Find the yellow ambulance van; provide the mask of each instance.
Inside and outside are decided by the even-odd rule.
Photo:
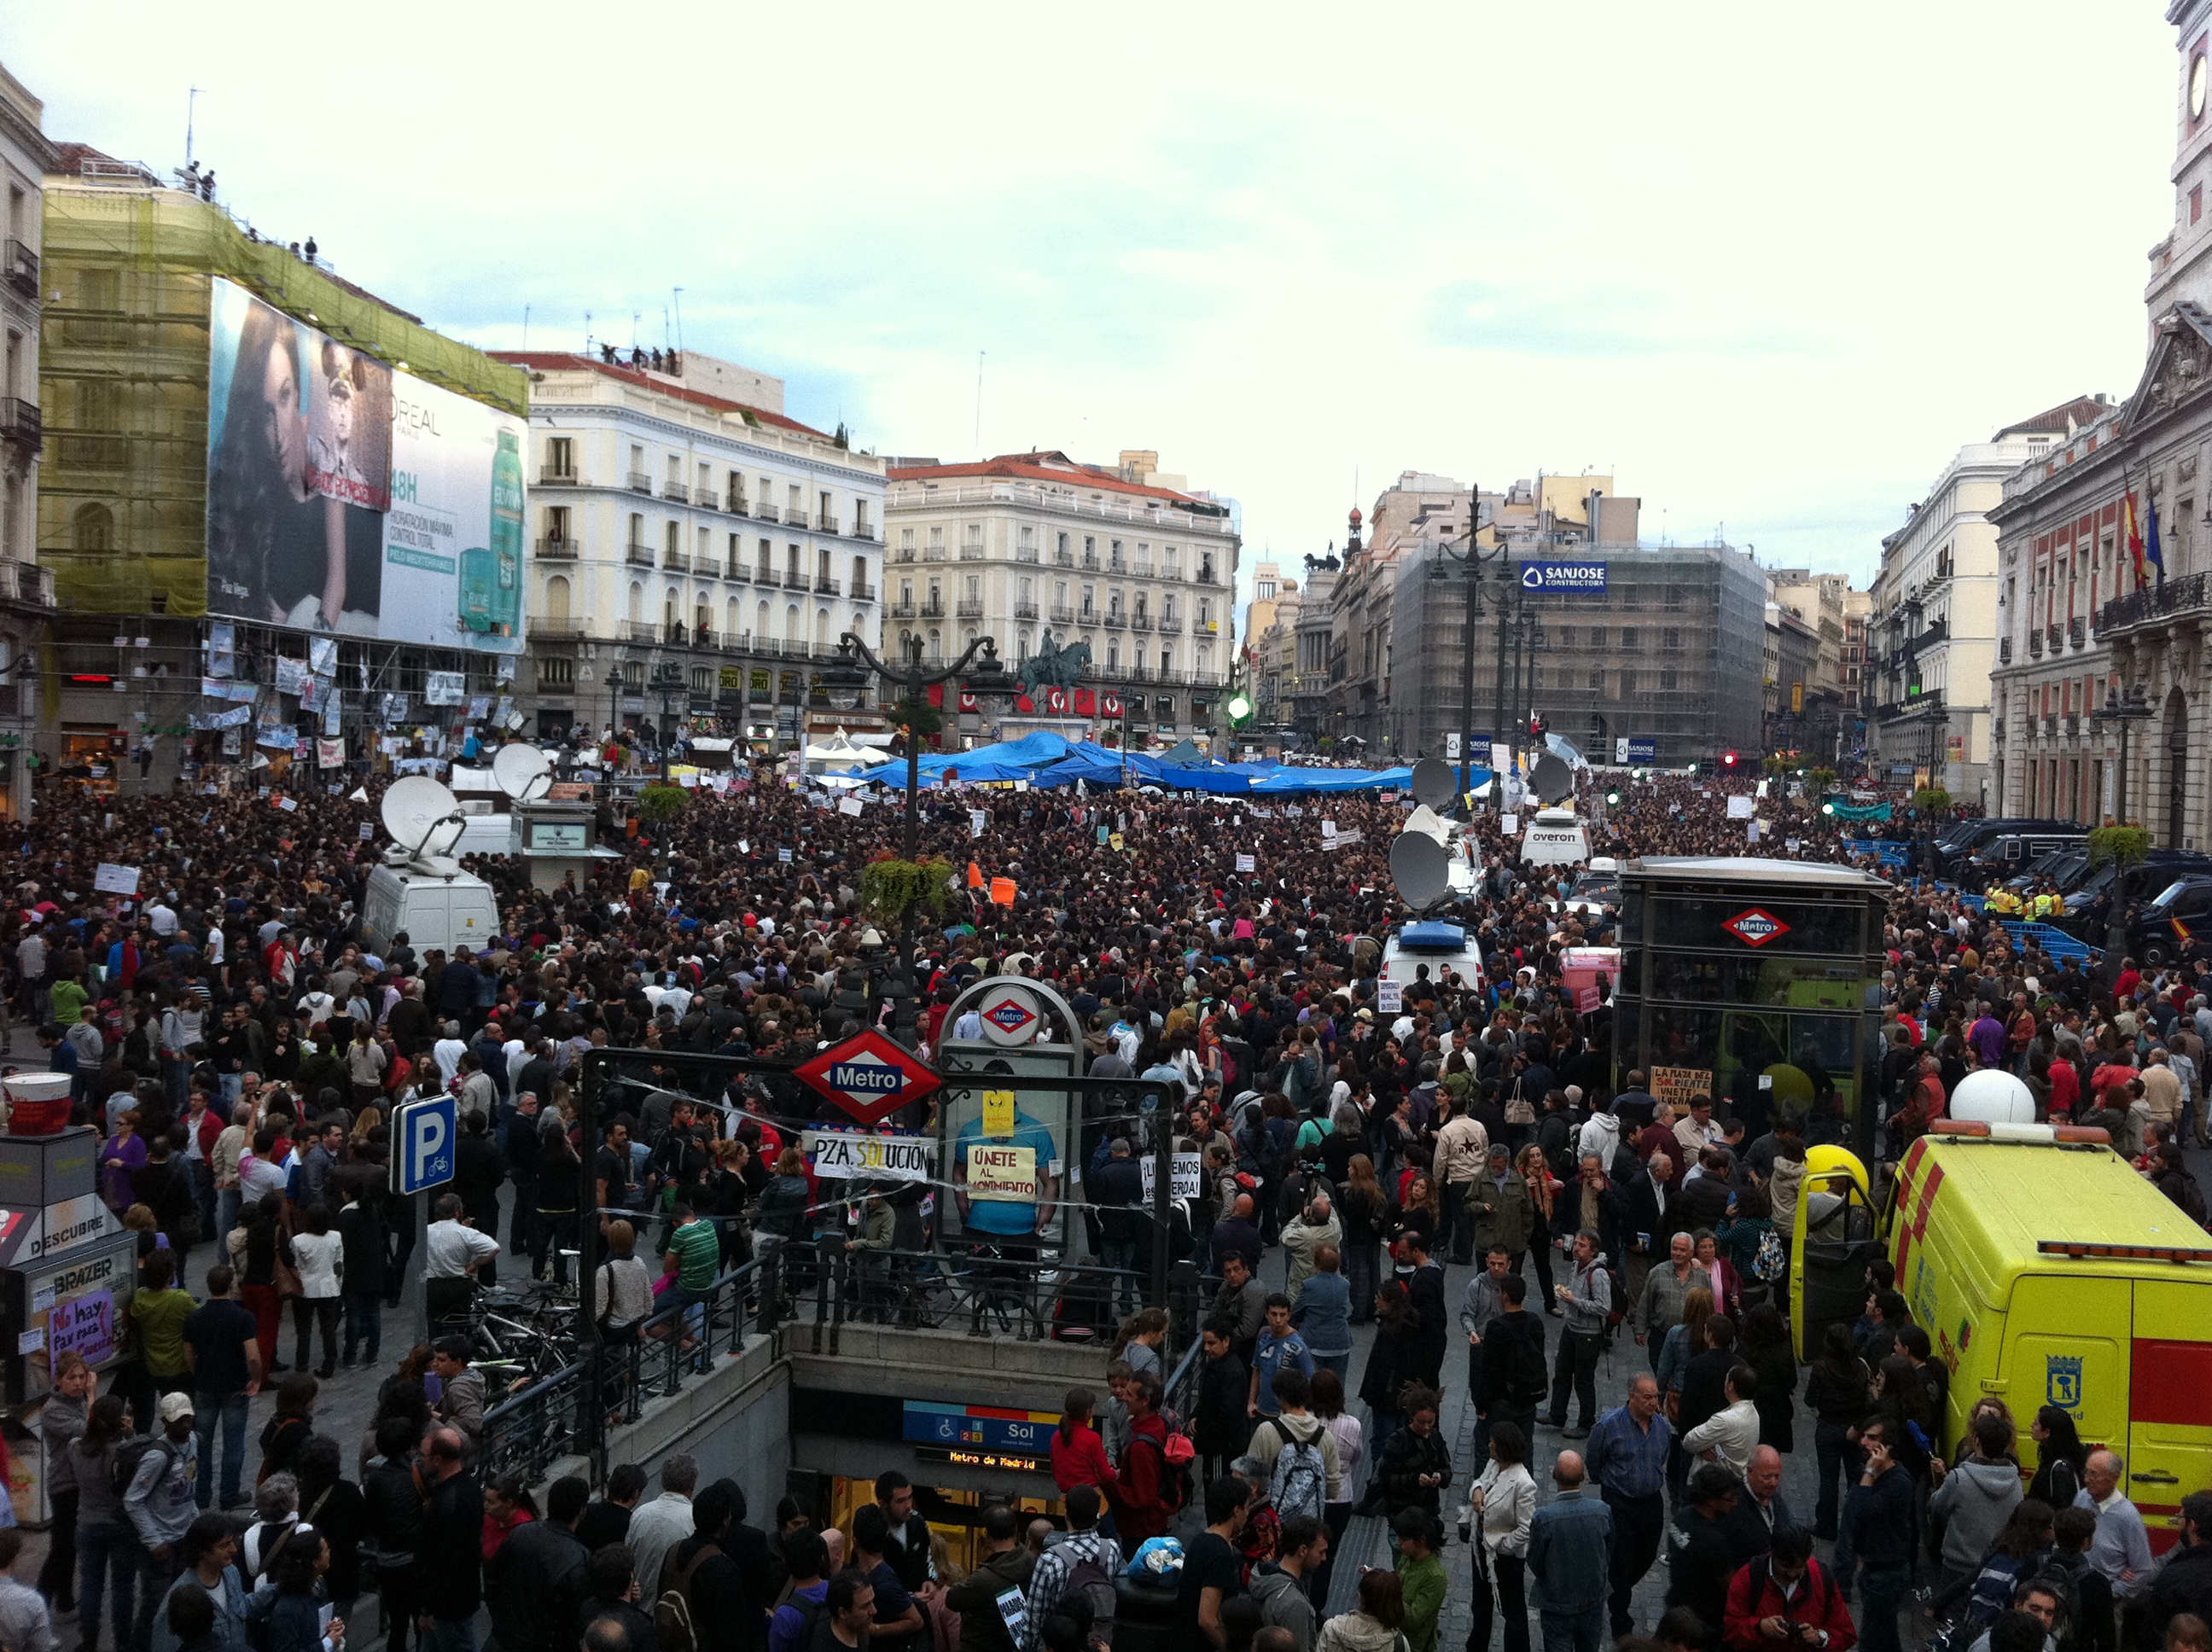
[[[1883,1231],[1899,1290],[1952,1375],[1944,1438],[1956,1442],[1977,1400],[2002,1395],[2021,1428],[2022,1461],[2034,1461],[2027,1424],[2046,1403],[2070,1412],[2085,1442],[2118,1452],[2126,1465],[2123,1488],[2143,1515],[2157,1551],[2171,1546],[2181,1497],[2212,1487],[2212,1237],[2135,1171],[2100,1129],[1943,1121],[1911,1147],[1892,1182]]]

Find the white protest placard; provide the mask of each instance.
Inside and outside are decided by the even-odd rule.
[[[1394,980],[1383,979],[1377,981],[1376,1008],[1379,1014],[1394,1016],[1402,1012],[1403,990],[1402,983]]]
[[[793,861],[793,852],[789,847],[778,848],[777,854],[779,864],[788,864]]]
[[[1512,766],[1511,747],[1507,744],[1493,743],[1491,747],[1491,759],[1492,769],[1501,774],[1510,771]]]
[[[968,812],[971,838],[979,838],[986,829],[988,817],[986,811],[980,810],[972,810]]]
[[[1519,817],[1517,813],[1509,812],[1500,815],[1500,829],[1502,834],[1508,836],[1516,835],[1519,833]]]
[[[1732,820],[1751,818],[1754,816],[1756,799],[1749,795],[1731,794],[1726,799],[1726,817]]]
[[[1337,826],[1333,819],[1323,818],[1320,823],[1322,836],[1325,839],[1334,839],[1337,834]]]
[[[855,1131],[810,1130],[803,1133],[803,1145],[819,1179],[846,1179],[857,1176],[906,1181],[926,1181],[933,1179],[935,1145],[927,1138],[878,1135]]]
[[[1801,847],[1801,839],[1792,837],[1785,840],[1785,849],[1790,853],[1796,853]]]
[[[94,883],[94,890],[134,896],[138,893],[140,872],[137,867],[103,862],[97,865]]]
[[[1760,841],[1761,832],[1761,823],[1754,817],[1747,823],[1747,841],[1755,845]]]
[[[1239,853],[1235,857],[1235,870],[1240,873],[1251,873],[1256,872],[1256,855]]]
[[[1172,1155],[1170,1195],[1174,1200],[1195,1199],[1200,1195],[1202,1162],[1200,1153],[1179,1153]],[[1144,1201],[1149,1207],[1156,1184],[1156,1156],[1148,1153],[1139,1157]]]
[[[366,841],[371,840],[374,835],[374,828],[373,823],[362,822],[358,828],[358,836],[360,841]]]
[[[860,800],[858,797],[848,794],[839,800],[836,811],[842,815],[858,817],[863,813],[863,807]]]

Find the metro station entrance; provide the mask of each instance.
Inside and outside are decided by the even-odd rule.
[[[1875,1139],[1883,932],[1890,890],[1879,879],[1852,868],[1754,859],[1648,857],[1627,862],[1622,875],[1621,972],[1616,999],[1616,1075],[1639,1067],[1650,1075],[1653,1094],[1681,1105],[1702,1093],[1745,1121],[1747,1139],[1757,1139],[1784,1112],[1804,1118],[1808,1141],[1868,1144]]]

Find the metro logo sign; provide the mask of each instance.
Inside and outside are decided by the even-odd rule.
[[[1761,908],[1753,908],[1739,914],[1724,922],[1723,927],[1748,945],[1757,948],[1790,931],[1791,926]]]
[[[819,1054],[797,1069],[796,1075],[863,1124],[876,1124],[939,1087],[940,1079],[926,1064],[880,1033],[871,1029]]]
[[[984,1012],[983,1018],[1008,1036],[1018,1035],[1035,1024],[1040,1017],[1018,999],[1009,998],[998,1001]]]

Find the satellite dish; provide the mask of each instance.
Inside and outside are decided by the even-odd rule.
[[[550,762],[541,749],[524,741],[502,745],[491,764],[494,780],[511,799],[525,802],[536,800],[547,795],[552,784]]]
[[[1455,798],[1457,791],[1456,773],[1449,765],[1436,758],[1423,758],[1414,765],[1410,779],[1411,790],[1418,802],[1432,809],[1441,808]]]
[[[1541,802],[1548,805],[1570,796],[1573,789],[1573,773],[1568,763],[1555,754],[1547,753],[1539,758],[1530,771],[1529,784]]]
[[[456,844],[465,827],[454,796],[443,784],[425,775],[410,775],[395,781],[384,795],[380,807],[382,823],[396,846],[410,858],[443,856]]]
[[[1393,842],[1389,855],[1390,872],[1401,898],[1415,911],[1424,910],[1444,898],[1449,892],[1449,855],[1442,844],[1426,833],[1410,831],[1401,834]]]

